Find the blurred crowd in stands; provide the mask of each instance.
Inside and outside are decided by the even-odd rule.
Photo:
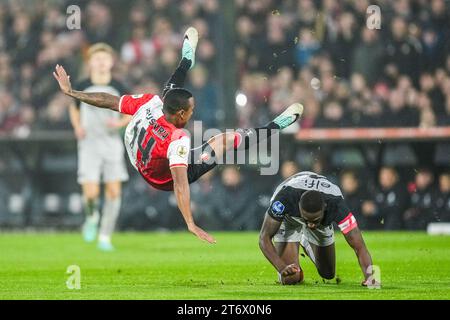
[[[237,107],[237,123],[242,126],[252,126],[271,117],[293,101],[301,101],[307,106],[302,128],[331,127],[441,126],[450,124],[450,2],[443,0],[356,1],[352,0],[235,0],[235,44],[235,65],[238,75],[237,87],[246,97],[246,103]],[[194,25],[200,31],[201,39],[198,52],[198,67],[191,73],[189,86],[197,98],[197,119],[205,121],[205,126],[219,126],[225,110],[219,111],[217,61],[218,40],[222,36],[217,27],[221,16],[219,0],[89,1],[44,0],[40,1],[10,0],[0,2],[0,133],[25,135],[34,129],[70,129],[64,98],[59,93],[50,72],[56,63],[65,65],[75,80],[86,75],[81,65],[89,44],[102,41],[111,44],[118,52],[115,76],[126,83],[133,92],[158,92],[178,62],[182,34],[187,25]],[[69,30],[66,25],[68,15],[65,10],[73,3],[81,7],[81,29]],[[381,9],[381,30],[367,28],[367,6],[377,4]]]
[[[264,123],[292,102],[301,101],[306,106],[300,128],[383,127],[429,127],[450,125],[450,2],[443,0],[400,0],[396,1],[338,0],[233,0],[235,7],[235,42],[227,44],[235,48],[235,64],[225,68],[236,68],[236,89],[245,99],[236,102],[236,127],[252,127]],[[118,54],[113,76],[129,87],[132,93],[159,92],[179,61],[183,33],[188,25],[194,25],[202,36],[197,51],[197,66],[191,70],[187,86],[196,98],[195,120],[202,120],[204,128],[221,126],[227,109],[221,103],[221,77],[218,56],[222,43],[221,25],[223,17],[220,0],[133,0],[129,1],[71,0],[8,0],[0,2],[0,136],[26,137],[38,130],[71,130],[68,113],[69,100],[59,92],[51,73],[57,63],[64,65],[74,81],[86,76],[84,61],[88,47],[95,42],[105,42],[113,46]],[[254,170],[241,170],[237,167],[228,167],[206,176],[192,186],[193,209],[200,223],[218,229],[258,229],[275,186],[288,176],[301,169],[329,175],[339,184],[363,229],[424,229],[429,221],[450,221],[450,177],[447,165],[440,171],[410,166],[406,173],[397,167],[384,166],[381,170],[371,171],[359,166],[357,170],[324,170],[319,160],[305,167],[298,159],[302,157],[301,146],[286,155],[279,175],[262,177]],[[125,188],[121,225],[137,229],[182,225],[173,195],[151,189],[138,175],[133,175]],[[381,7],[381,29],[370,30],[366,25],[366,9],[372,3]],[[68,30],[66,8],[73,3],[81,7],[81,29]],[[5,198],[7,187],[0,182],[0,212],[14,206],[17,198]]]
[[[450,172],[444,172],[436,176],[430,168],[424,168],[416,169],[412,181],[405,181],[395,167],[385,166],[380,169],[378,177],[377,186],[373,188],[368,188],[359,177],[358,172],[352,171],[344,171],[340,176],[340,183],[347,202],[351,209],[355,211],[357,219],[361,228],[366,230],[370,229],[398,230],[402,229],[413,230],[425,230],[428,224],[434,222],[450,222]]]
[[[60,0],[52,1],[48,0],[36,1],[0,1],[0,135],[13,135],[26,138],[33,130],[71,130],[67,108],[68,100],[58,92],[58,88],[51,74],[56,64],[62,64],[71,76],[73,82],[86,76],[84,61],[87,50],[91,44],[98,42],[106,42],[115,48],[117,55],[114,77],[126,84],[133,93],[147,92],[160,93],[162,87],[178,64],[179,60],[183,34],[188,25],[194,25],[199,31],[201,38],[197,52],[197,67],[191,74],[189,87],[196,96],[198,105],[197,120],[204,120],[208,126],[217,126],[218,86],[210,76],[215,74],[217,46],[214,42],[219,11],[219,0],[197,0],[178,1],[166,0],[144,1],[112,1],[82,0],[72,1]],[[66,13],[67,7],[75,4],[81,8],[81,28],[69,30],[66,23],[71,14]]]
[[[266,111],[270,116],[277,113],[286,105],[294,101],[304,101],[306,115],[300,124],[303,128],[354,127],[423,127],[444,126],[450,124],[450,2],[442,0],[357,1],[313,0],[286,1],[258,0],[235,0],[239,11],[236,22],[237,38],[236,55],[240,78],[240,89],[246,95],[248,103],[239,112],[241,125],[256,124]],[[381,29],[370,30],[366,25],[368,5],[378,4],[381,9]]]

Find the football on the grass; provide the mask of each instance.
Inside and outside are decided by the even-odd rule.
[[[300,270],[294,274],[293,275],[285,276],[281,276],[281,278],[282,284],[287,285],[291,285],[296,284],[302,282],[304,277],[302,269],[300,267]]]

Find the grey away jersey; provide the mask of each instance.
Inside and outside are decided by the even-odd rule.
[[[331,182],[325,177],[309,171],[304,171],[294,175],[287,179],[279,185],[272,196],[270,206],[267,212],[273,219],[280,221],[286,220],[292,223],[301,224],[305,225],[300,216],[299,203],[301,195],[308,190],[316,190],[321,192],[324,198],[326,205],[324,216],[320,224],[326,226],[330,225],[335,221],[343,233],[347,233],[356,226],[356,221],[351,212],[345,203],[342,193],[339,187]]]
[[[80,118],[81,124],[85,130],[86,134],[86,141],[89,141],[93,143],[116,144],[119,142],[122,144],[122,139],[117,129],[108,128],[107,124],[110,119],[121,119],[121,114],[111,110],[98,108],[82,102],[78,102],[77,106],[80,111]],[[77,90],[87,92],[103,92],[115,95],[120,97],[126,93],[126,89],[120,82],[113,80],[107,85],[95,85],[88,79],[78,83],[78,84],[73,87]]]

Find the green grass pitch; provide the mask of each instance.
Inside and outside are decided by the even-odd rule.
[[[301,257],[301,265],[305,274],[305,281],[302,285],[284,286],[277,284],[275,271],[264,258],[258,247],[258,233],[233,233],[213,232],[217,240],[217,245],[209,245],[184,232],[169,233],[128,233],[116,234],[113,238],[118,251],[111,253],[98,252],[94,244],[85,244],[78,233],[0,233],[0,299],[223,299],[434,299],[450,299],[450,237],[440,236],[428,236],[424,233],[363,233],[375,264],[380,266],[383,287],[379,290],[363,288],[360,284],[362,277],[355,255],[340,233],[336,235],[337,273],[342,282],[338,284],[334,280],[324,283],[309,260]],[[65,272],[70,265],[79,265],[81,273],[81,290],[71,290],[67,288],[66,281],[70,275]]]

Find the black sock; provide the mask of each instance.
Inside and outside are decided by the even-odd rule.
[[[269,122],[266,126],[257,128],[247,129],[237,129],[234,144],[234,149],[247,150],[251,146],[259,143],[263,140],[268,138],[272,135],[278,132],[280,128],[277,124],[273,122]],[[250,138],[254,135],[257,138]]]
[[[165,95],[170,89],[183,87],[187,76],[187,73],[191,65],[191,61],[185,58],[184,58],[180,61],[179,65],[166,84],[163,91],[163,98]]]

